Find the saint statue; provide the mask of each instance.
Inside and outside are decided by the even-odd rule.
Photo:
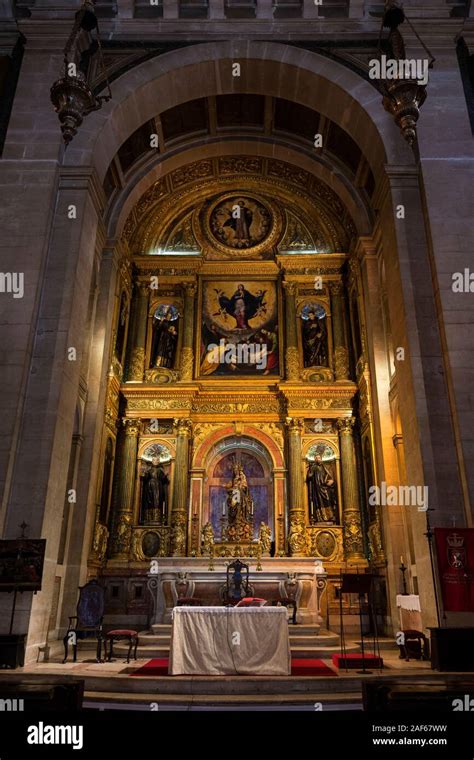
[[[271,528],[262,521],[260,524],[259,535],[259,539],[263,555],[270,555],[271,545]]]
[[[209,555],[212,552],[214,544],[214,533],[212,525],[209,521],[204,526],[202,530],[202,548],[203,554]]]
[[[162,521],[166,518],[168,505],[168,491],[169,479],[165,472],[161,463],[159,457],[153,457],[151,465],[145,464],[140,475],[142,482],[142,519],[146,522],[151,522]]]
[[[335,522],[337,509],[337,492],[336,485],[333,474],[329,466],[322,461],[321,455],[317,454],[314,461],[309,464],[306,480],[308,488],[308,498],[311,522]]]
[[[162,318],[154,317],[154,322],[153,335],[150,366],[153,368],[161,367],[172,368],[174,364],[178,336],[177,327],[172,321],[172,310],[168,309]]]
[[[248,522],[253,519],[254,507],[253,499],[250,495],[248,485],[247,478],[243,470],[242,464],[234,463],[233,468],[233,477],[231,486],[227,490],[227,498],[226,502],[229,527],[241,521]]]
[[[303,322],[302,333],[304,367],[328,366],[327,334],[323,318],[319,319],[314,311],[308,311],[308,319]]]

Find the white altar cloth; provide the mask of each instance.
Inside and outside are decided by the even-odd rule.
[[[286,607],[192,607],[178,606],[173,609],[169,670],[170,675],[224,675],[229,674],[262,675],[289,675],[291,671],[291,660]]]

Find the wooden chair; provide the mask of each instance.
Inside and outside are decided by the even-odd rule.
[[[254,596],[253,589],[249,582],[249,565],[242,562],[238,558],[227,565],[226,574],[226,582],[222,590],[222,597],[225,604],[234,605],[245,597],[250,597]]]
[[[403,629],[404,639],[404,643],[399,645],[400,653],[399,658],[408,661],[411,659],[421,659],[425,660],[429,659],[429,645],[426,636],[420,631],[409,629]]]
[[[98,584],[97,580],[92,580],[80,588],[79,598],[75,616],[69,616],[69,623],[67,632],[63,640],[65,655],[62,663],[67,662],[69,644],[73,645],[73,661],[77,662],[77,642],[78,636],[84,638],[87,633],[95,634],[97,637],[97,649],[96,658],[98,662],[101,662],[101,656],[103,636],[102,628],[105,600],[104,589]]]

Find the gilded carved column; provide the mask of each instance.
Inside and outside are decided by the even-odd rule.
[[[143,382],[145,364],[145,354],[146,336],[148,313],[149,288],[148,284],[138,283],[135,305],[131,352],[130,354],[128,380]]]
[[[302,433],[304,425],[304,419],[287,418],[286,423],[288,434],[288,445],[289,459],[288,463],[289,483],[288,495],[289,525],[288,543],[291,556],[304,556],[306,552],[306,542],[305,519],[303,492],[304,485],[302,469]]]
[[[196,287],[196,283],[185,283],[184,321],[184,330],[182,347],[181,351],[180,378],[183,381],[191,381],[193,377],[193,343],[194,321],[194,310]]]
[[[192,429],[192,421],[185,419],[176,419],[174,422],[177,439],[176,444],[176,453],[172,508],[171,513],[171,556],[184,556],[186,552],[186,535],[188,511],[189,458],[189,446]]]
[[[133,503],[135,483],[138,442],[141,424],[141,420],[131,419],[122,419],[122,428],[118,443],[117,461],[115,470],[117,474],[113,491],[113,530],[111,544],[111,557],[115,559],[128,559],[130,547],[133,518]]]
[[[331,297],[331,306],[333,333],[334,355],[334,368],[336,380],[347,380],[349,371],[348,354],[344,325],[345,303],[344,288],[342,283],[332,283],[330,287]]]
[[[299,357],[297,335],[297,324],[295,296],[297,289],[297,283],[289,281],[284,281],[283,286],[285,290],[285,306],[286,328],[286,349],[285,353],[286,369],[286,379],[289,381],[298,381],[300,377]]]
[[[361,519],[357,475],[356,459],[353,435],[354,418],[337,419],[337,426],[340,436],[343,504],[344,505],[343,518],[345,556],[348,561],[354,560],[365,559],[364,546],[362,534]]]

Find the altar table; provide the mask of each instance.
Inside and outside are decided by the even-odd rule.
[[[227,675],[231,674],[252,675],[289,675],[291,671],[291,660],[286,607],[192,607],[178,606],[173,609],[169,670],[170,675]]]

